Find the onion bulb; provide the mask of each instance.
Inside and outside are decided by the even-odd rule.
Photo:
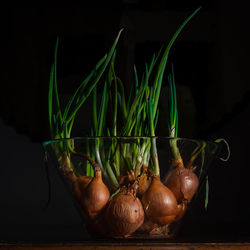
[[[174,194],[178,202],[179,203],[183,203],[181,202],[186,201],[190,202],[197,190],[199,185],[199,181],[197,175],[194,173],[192,168],[178,167],[177,167],[171,171],[164,182],[164,183]]]
[[[140,201],[131,190],[124,189],[119,193],[115,196],[111,200],[107,207],[106,214],[106,220],[109,224],[110,229],[112,234],[112,236],[116,236],[127,237],[137,230],[142,224],[144,220],[144,213],[142,205]]]
[[[98,215],[103,209],[106,205],[109,199],[110,195],[110,193],[106,185],[103,183],[102,178],[102,173],[100,168],[98,164],[96,164],[95,169],[94,177],[93,178],[84,191],[82,196],[81,203],[84,210],[87,213],[88,217],[92,219],[97,217]]]
[[[144,208],[145,213],[148,219],[153,222],[160,225],[165,225],[170,223],[174,221],[177,213],[177,203],[176,199],[174,195],[170,189],[163,185],[160,179],[160,176],[156,175],[155,174],[152,178],[152,182],[150,186],[147,190],[142,196],[141,200]]]
[[[75,178],[72,184],[72,189],[73,195],[81,207],[83,207],[82,202],[82,198],[84,194],[84,192],[90,182],[91,182],[92,178],[93,177],[87,176],[79,176],[81,177],[76,178],[78,177]]]
[[[187,209],[187,203],[185,202],[183,202],[177,205],[177,214],[174,222],[176,222],[180,220],[184,215]]]

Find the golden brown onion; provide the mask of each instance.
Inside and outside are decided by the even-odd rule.
[[[82,198],[82,205],[84,210],[91,219],[95,218],[100,213],[107,203],[109,199],[110,195],[110,193],[106,185],[103,183],[102,178],[102,174],[101,170],[99,166],[95,166],[95,173],[94,177],[88,185],[86,189],[84,190]]]
[[[133,193],[127,190],[126,190],[117,194],[110,202],[107,207],[106,214],[106,220],[109,225],[109,227],[113,236],[127,237],[138,229],[142,224],[144,220],[144,213],[142,205],[139,199],[135,197]]]
[[[190,202],[197,190],[199,185],[199,181],[197,175],[194,173],[192,168],[176,167],[177,168],[173,169],[167,177],[164,183],[174,194],[178,202],[179,203],[183,203],[181,202],[185,200],[189,202]]]
[[[162,183],[159,176],[153,176],[152,178],[152,182],[150,186],[144,194],[143,194],[141,199],[144,209],[146,215],[149,220],[160,225],[165,225],[170,223],[174,221],[177,213],[177,202],[175,197],[171,190],[162,184]]]
[[[187,203],[185,202],[183,202],[177,205],[177,214],[174,222],[176,222],[180,220],[184,215],[187,209]]]
[[[75,179],[72,184],[72,189],[73,195],[78,203],[82,208],[82,198],[84,194],[84,192],[90,182],[91,182],[92,178],[93,177],[87,176],[82,176]]]

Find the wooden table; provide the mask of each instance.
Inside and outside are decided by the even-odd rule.
[[[86,233],[81,225],[65,226],[47,226],[49,225],[41,226],[30,225],[26,226],[0,226],[0,246],[0,250],[68,250],[95,250],[159,250],[164,249],[171,250],[175,249],[180,250],[236,250],[250,250],[250,233],[248,224],[245,225],[241,224],[232,226],[225,224],[221,226],[218,225],[209,227],[200,225],[197,227],[192,224],[192,230],[187,230],[175,239],[102,239],[87,237]]]
[[[228,243],[223,242],[217,243],[171,243],[155,242],[151,243],[147,242],[146,243],[140,242],[136,243],[134,242],[128,243],[118,242],[114,243],[96,242],[87,242],[85,243],[64,243],[60,244],[56,243],[50,244],[40,244],[42,243],[37,244],[17,243],[5,243],[0,244],[0,249],[3,250],[57,250],[61,249],[66,250],[66,249],[73,250],[107,250],[161,250],[165,249],[170,250],[204,250],[250,250],[250,242],[239,242],[235,243],[226,242]]]

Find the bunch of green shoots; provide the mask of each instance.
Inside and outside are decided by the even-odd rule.
[[[93,90],[100,80],[106,69],[113,55],[119,38],[122,30],[121,30],[118,35],[113,44],[109,52],[99,61],[91,72],[82,82],[74,92],[63,111],[60,103],[58,91],[57,74],[57,59],[58,47],[59,39],[57,39],[54,56],[54,63],[52,64],[50,77],[48,97],[48,104],[49,126],[52,139],[70,138],[73,125],[78,111],[83,105]]]
[[[121,30],[115,40],[110,50],[96,65],[89,75],[85,78],[74,92],[64,109],[62,109],[59,97],[58,89],[57,74],[57,59],[58,47],[59,39],[57,39],[55,48],[54,57],[54,63],[52,64],[49,84],[48,99],[48,105],[49,125],[51,137],[53,139],[57,139],[70,138],[73,125],[79,110],[83,105],[92,92],[96,85],[97,85],[109,64],[110,61],[113,55],[120,36],[122,30]],[[62,171],[66,173],[72,171],[74,168],[71,163],[69,153],[75,150],[73,145],[70,140],[65,140],[56,145],[54,149],[57,155]]]
[[[97,139],[95,147],[95,156],[97,161],[101,167],[103,172],[111,181],[113,186],[118,187],[118,181],[119,177],[124,175],[129,171],[134,171],[135,175],[139,174],[142,166],[148,166],[151,160],[151,166],[153,171],[156,175],[160,175],[160,170],[156,145],[155,132],[159,115],[159,109],[158,105],[165,71],[170,50],[181,31],[191,18],[200,10],[198,8],[194,13],[185,20],[175,33],[163,52],[163,48],[156,54],[154,54],[149,64],[145,63],[145,70],[140,79],[134,66],[134,85],[127,96],[124,89],[124,85],[120,78],[116,75],[115,68],[115,64],[116,52],[112,57],[106,80],[105,79],[102,95],[100,109],[97,111],[97,90],[98,86],[96,85],[93,91],[93,116],[94,130],[91,134],[97,136],[113,136],[113,142],[109,149],[108,153],[103,153],[102,141]],[[119,137],[133,137],[134,143],[125,143],[119,144]],[[112,116],[108,121],[107,110],[111,110]],[[149,137],[142,140],[135,137]],[[120,119],[121,123],[117,124]]]
[[[160,175],[160,170],[156,145],[155,133],[159,115],[159,109],[158,105],[165,71],[170,50],[181,31],[190,20],[201,8],[198,8],[181,24],[166,47],[153,56],[150,63],[145,65],[145,70],[140,80],[135,67],[134,68],[134,76],[135,82],[128,95],[126,95],[123,82],[116,74],[115,70],[116,46],[120,33],[120,31],[111,49],[107,55],[98,62],[94,69],[84,81],[79,85],[62,113],[57,88],[56,63],[58,41],[56,46],[54,63],[52,66],[49,91],[49,122],[52,139],[70,138],[72,128],[78,111],[82,106],[88,97],[92,94],[93,100],[93,127],[90,132],[91,136],[97,137],[94,147],[88,148],[91,156],[100,166],[104,175],[110,182],[115,189],[119,186],[118,178],[127,172],[134,171],[136,175],[140,173],[141,167],[151,164],[153,172],[157,175]],[[70,152],[74,152],[74,147],[69,143],[62,143],[59,150],[67,152],[68,167],[74,168],[70,162]],[[106,69],[108,70],[104,83],[100,106],[98,104],[98,100],[97,96],[100,79]],[[108,152],[104,150],[100,136],[108,136],[113,138],[110,146]],[[128,137],[128,142],[132,136],[137,143],[129,143],[119,144],[119,137]],[[86,164],[86,173],[92,175],[91,165]],[[112,110],[112,117],[107,116],[107,110]],[[148,138],[144,140],[139,140],[139,138],[144,136]],[[175,113],[173,113],[173,120],[176,125]],[[171,131],[176,130],[171,127]],[[55,105],[55,111],[52,109]]]

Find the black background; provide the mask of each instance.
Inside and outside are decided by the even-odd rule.
[[[46,202],[48,189],[43,162],[43,153],[41,142],[49,139],[47,112],[47,97],[49,77],[56,37],[60,37],[58,62],[59,66],[59,88],[61,98],[65,101],[78,84],[110,47],[120,28],[125,27],[118,46],[118,72],[128,89],[131,83],[132,67],[135,62],[139,73],[143,68],[145,63],[162,44],[168,42],[173,33],[184,19],[197,7],[202,6],[201,10],[182,32],[171,51],[169,61],[174,63],[177,88],[180,96],[180,136],[212,140],[223,137],[230,143],[231,157],[228,162],[216,161],[209,172],[210,188],[210,198],[207,212],[198,201],[186,221],[194,221],[182,230],[183,235],[191,240],[199,233],[200,239],[229,239],[233,240],[249,238],[250,234],[249,226],[250,218],[248,205],[250,164],[249,159],[250,95],[249,80],[250,9],[243,0],[236,1],[145,1],[111,1],[101,4],[96,1],[75,6],[33,7],[22,7],[6,6],[2,11],[2,74],[0,98],[1,134],[0,217],[0,241],[29,240],[83,240],[88,236],[77,227],[82,223],[54,169],[50,171],[52,182],[52,202],[47,210],[42,209]],[[90,124],[88,105],[78,119],[81,128],[73,133],[83,135]],[[159,134],[166,135],[167,130],[164,121],[159,128]]]

